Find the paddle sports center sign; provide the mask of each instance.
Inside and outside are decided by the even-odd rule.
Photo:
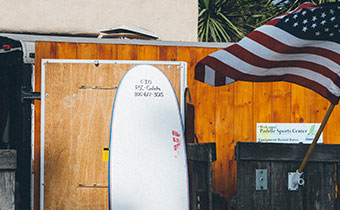
[[[320,127],[320,123],[257,123],[257,142],[270,143],[300,143],[311,144],[316,134],[319,127]],[[323,138],[321,133],[320,139],[319,137],[318,143],[323,143]]]

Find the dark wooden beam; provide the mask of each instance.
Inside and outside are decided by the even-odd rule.
[[[187,145],[186,143],[187,155],[189,160],[202,161],[207,161],[212,162],[216,161],[216,144],[214,143],[202,143],[198,144],[192,143],[188,143]],[[210,156],[211,154],[211,158]]]
[[[275,161],[302,161],[310,145],[306,144],[289,144],[267,143],[256,143],[242,142],[238,142],[235,149],[235,156],[237,160]],[[340,162],[340,145],[326,144],[317,144],[313,152],[310,157],[309,161],[318,162]]]
[[[16,151],[14,150],[0,150],[0,170],[7,170],[11,169],[15,170],[16,168]]]

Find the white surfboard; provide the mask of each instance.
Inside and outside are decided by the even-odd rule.
[[[188,176],[187,162],[181,117],[178,102],[175,93],[171,84],[167,77],[156,67],[149,65],[137,65],[129,70],[122,79],[116,93],[112,117],[110,140],[109,177],[109,204],[111,210],[189,210]]]

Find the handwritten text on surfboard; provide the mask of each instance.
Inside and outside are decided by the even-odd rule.
[[[141,79],[138,84],[135,85],[135,89],[134,96],[137,97],[164,97],[164,94],[159,86],[155,85],[152,80],[148,79]]]
[[[172,130],[172,134],[174,145],[174,151],[176,152],[175,156],[176,160],[179,154],[179,147],[181,146],[180,135],[181,137],[180,133],[179,133],[176,131]]]

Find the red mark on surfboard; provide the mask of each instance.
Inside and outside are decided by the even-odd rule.
[[[172,130],[172,137],[174,144],[174,151],[178,153],[175,155],[176,160],[177,158],[177,157],[179,154],[179,148],[181,144],[180,140],[180,136],[182,136],[176,131]]]

